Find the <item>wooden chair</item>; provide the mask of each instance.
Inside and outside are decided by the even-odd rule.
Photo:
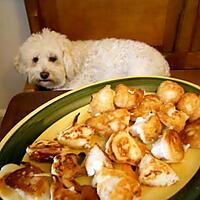
[[[69,39],[74,40],[100,39],[110,37],[130,39],[143,41],[155,47],[165,55],[170,65],[172,70],[200,70],[200,4],[199,0],[142,0],[24,0],[30,27],[32,33],[40,31],[43,27],[48,27],[54,30],[67,35]]]

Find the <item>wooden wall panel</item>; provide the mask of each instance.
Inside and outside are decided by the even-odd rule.
[[[41,19],[40,21],[40,16],[39,12],[40,12],[38,1],[39,0],[25,0],[25,5],[28,19],[31,32],[32,33],[34,33],[40,31],[42,28]]]
[[[38,1],[39,9],[40,18],[40,22],[43,28],[44,27],[48,27],[52,29],[52,30],[59,31],[59,27],[58,18],[57,16],[59,11],[57,8],[57,0],[36,0]]]
[[[34,32],[39,29],[34,28],[35,23],[32,23],[32,16],[34,11],[30,9],[30,3],[35,1],[38,11],[37,16],[38,24],[40,24],[40,28],[47,27],[65,34],[71,39],[75,40],[80,39],[99,39],[109,37],[113,37],[130,39],[134,39],[146,42],[154,46],[163,46],[163,40],[164,36],[168,5],[171,0],[129,0],[56,0],[25,0],[27,11],[29,18],[31,29]],[[172,11],[170,12],[176,12],[176,8]],[[174,0],[179,1],[181,0]]]
[[[166,18],[168,0],[162,0],[164,1],[156,0],[110,0],[83,0],[59,0],[57,2],[58,16],[60,31],[67,34],[71,39],[99,39],[109,37],[136,39],[142,41],[144,41],[152,45],[157,46],[161,46],[163,42],[163,38]]]
[[[176,52],[167,54],[166,57],[170,65],[171,69],[200,69],[200,51],[196,52]]]
[[[175,46],[175,51],[178,52],[182,52],[189,51],[191,46],[192,38],[196,20],[198,4],[199,0],[185,0],[185,3],[184,10],[183,10],[180,22],[177,34],[177,38]]]
[[[166,56],[169,62],[172,69],[200,69],[200,0],[185,0],[183,9],[179,24],[176,38],[174,51],[173,51]]]
[[[192,38],[191,51],[200,51],[200,0],[198,3],[198,10],[195,24],[194,33]]]
[[[166,20],[165,24],[165,28],[163,42],[163,51],[166,52],[172,52],[174,48],[174,43],[177,35],[177,31],[181,14],[182,14],[184,6],[184,1],[182,0],[169,0],[168,3]]]

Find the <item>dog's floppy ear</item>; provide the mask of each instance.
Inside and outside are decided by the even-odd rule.
[[[64,49],[66,50],[63,50],[63,58],[64,66],[66,71],[66,75],[69,80],[72,80],[75,75],[76,75],[73,62],[72,57],[69,50],[68,49]]]
[[[57,33],[59,38],[60,45],[62,50],[62,54],[64,66],[65,67],[66,75],[69,80],[74,79],[72,78],[76,75],[74,65],[71,53],[71,47],[72,49],[71,45],[72,45],[70,40],[68,39],[67,38],[65,35]]]
[[[15,67],[16,68],[18,72],[23,73],[25,73],[25,66],[23,62],[22,63],[22,59],[19,51],[18,53],[14,59],[14,63]]]

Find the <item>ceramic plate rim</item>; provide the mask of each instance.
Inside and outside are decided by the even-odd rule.
[[[107,83],[108,84],[115,84],[115,80],[116,82],[123,81],[132,81],[135,79],[150,79],[148,80],[154,79],[160,81],[169,80],[177,82],[187,86],[187,87],[191,87],[196,90],[199,91],[198,93],[200,94],[200,86],[191,82],[176,78],[160,76],[130,76],[128,77],[124,77],[112,79],[101,81],[81,87],[77,89],[67,92],[56,97],[48,101],[37,108],[30,113],[17,123],[6,135],[1,141],[0,144],[0,153],[4,146],[9,140],[18,130],[22,126],[30,119],[36,115],[41,111],[49,106],[55,102],[60,100],[71,94],[76,93],[82,90],[95,86],[97,86],[97,87]],[[169,199],[177,199],[176,197],[181,200],[180,196],[184,197],[184,191],[186,195],[188,188],[182,192],[181,191],[186,187],[187,183],[182,189]],[[194,180],[198,182],[199,184],[200,178],[196,177],[198,178]],[[197,171],[195,175],[198,174],[199,174],[200,169],[199,171]],[[181,192],[181,195],[179,193],[178,195],[176,194]],[[192,178],[188,183],[191,182]],[[199,195],[199,192],[196,194]],[[197,197],[195,195],[195,194],[193,196]],[[194,182],[193,185],[195,184]]]

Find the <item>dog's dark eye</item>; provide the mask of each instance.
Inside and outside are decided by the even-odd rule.
[[[32,59],[34,63],[37,63],[39,59],[37,58],[39,57],[35,57]]]
[[[52,57],[49,57],[49,61],[51,62],[55,62],[57,59],[58,58],[54,56],[50,56]]]

